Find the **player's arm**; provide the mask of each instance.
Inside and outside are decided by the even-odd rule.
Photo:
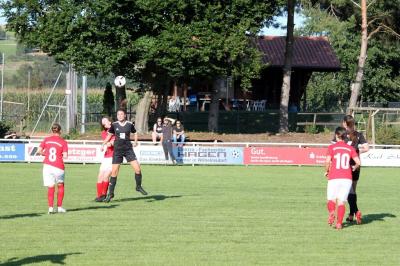
[[[63,159],[67,159],[68,157],[68,145],[66,142],[64,146],[63,145],[63,149],[62,156],[63,154]]]
[[[138,135],[136,131],[134,134],[133,132],[134,136],[134,146],[136,147],[138,143]]]
[[[369,150],[369,145],[363,134],[360,133],[359,138],[359,143],[358,147],[360,154],[363,153],[368,152]]]
[[[325,163],[325,174],[326,178],[328,176],[331,164],[331,159],[332,159],[331,155],[327,155]]]
[[[352,170],[355,171],[360,167],[361,163],[361,162],[358,156],[356,156],[352,158],[354,160],[355,164],[355,165],[352,166]]]
[[[40,146],[39,147],[36,153],[36,154],[44,156],[44,148]]]

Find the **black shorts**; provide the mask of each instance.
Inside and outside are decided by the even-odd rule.
[[[352,172],[352,179],[353,181],[357,181],[359,180],[360,172],[360,168],[356,169],[358,170]]]
[[[122,149],[124,150],[115,149],[114,152],[112,162],[112,164],[120,164],[123,162],[123,158],[125,157],[128,163],[129,162],[137,160],[137,158],[132,148],[128,148],[130,149]]]

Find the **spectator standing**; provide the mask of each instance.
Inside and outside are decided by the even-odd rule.
[[[175,120],[171,118],[165,117],[163,121],[164,121],[162,129],[162,134],[161,141],[164,152],[166,162],[169,161],[169,156],[171,159],[173,164],[176,164],[176,159],[174,154],[173,153],[172,141],[173,135],[173,130],[172,125],[175,121]]]

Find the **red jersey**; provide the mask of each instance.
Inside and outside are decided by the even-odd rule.
[[[333,144],[328,147],[328,156],[331,156],[331,164],[328,175],[328,180],[341,178],[348,179],[352,179],[352,169],[350,163],[350,159],[353,158],[358,157],[356,150],[351,146],[342,141],[340,141],[334,144]]]
[[[107,149],[105,153],[104,152],[104,157],[107,158],[113,157],[114,150],[114,146],[109,146],[111,147],[107,147]],[[104,141],[108,135],[108,131],[107,130],[103,130],[101,134],[101,137]],[[115,140],[115,135],[113,135],[110,140],[110,142]]]
[[[64,166],[63,155],[64,152],[68,152],[68,147],[67,143],[64,139],[59,136],[51,136],[46,138],[45,138],[40,145],[40,146],[44,151],[45,158],[43,162],[45,164],[53,166],[60,169],[64,170]]]

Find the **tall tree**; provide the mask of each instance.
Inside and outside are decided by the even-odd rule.
[[[294,32],[294,18],[295,0],[287,0],[287,11],[288,15],[287,22],[287,32],[286,39],[285,56],[283,72],[283,81],[281,90],[280,113],[280,123],[279,132],[284,133],[289,132],[288,125],[288,108],[291,83],[292,60],[293,54]]]

